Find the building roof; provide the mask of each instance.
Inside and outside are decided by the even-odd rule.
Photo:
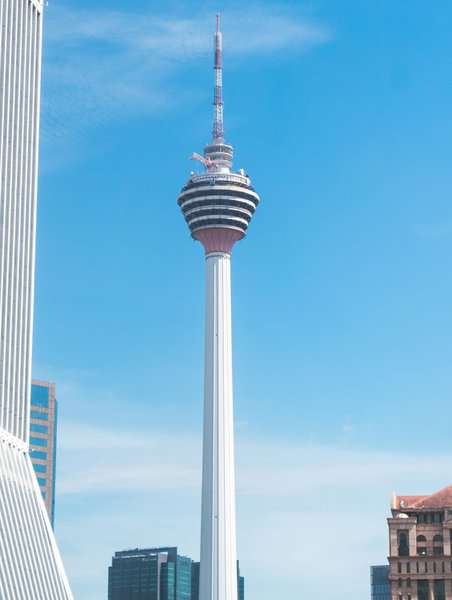
[[[393,508],[397,510],[403,510],[408,508],[431,509],[438,509],[446,507],[452,507],[452,484],[430,495],[408,496],[395,496]]]

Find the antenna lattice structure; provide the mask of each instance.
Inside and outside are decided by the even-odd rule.
[[[216,142],[224,142],[224,129],[223,106],[222,79],[222,34],[220,30],[220,16],[216,15],[216,29],[214,37],[214,47],[215,51],[214,64],[214,79],[215,83],[214,92],[214,119],[212,135],[214,144]]]

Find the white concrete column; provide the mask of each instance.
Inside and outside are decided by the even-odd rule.
[[[206,292],[205,357],[203,461],[200,585],[200,600],[237,600],[237,593],[235,487],[232,367],[230,254],[223,252],[212,252],[206,255]]]

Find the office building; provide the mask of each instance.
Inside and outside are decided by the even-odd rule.
[[[199,586],[200,562],[194,562],[192,566],[192,573],[191,600],[199,600]],[[239,600],[245,600],[245,581],[244,577],[240,573],[240,567],[238,562],[237,564],[237,575],[238,597]]]
[[[451,552],[452,530],[452,485],[430,495],[404,496],[393,496],[391,509],[392,515],[388,520],[389,532],[389,554],[391,594],[392,600],[452,600],[452,557]]]
[[[234,244],[244,237],[259,201],[259,197],[243,169],[238,172],[232,172],[233,147],[225,142],[223,120],[222,77],[222,37],[217,16],[217,26],[214,38],[214,121],[211,143],[205,147],[203,157],[195,152],[192,157],[201,162],[206,172],[200,174],[192,174],[179,195],[178,202],[193,238],[204,246],[206,270],[204,411],[201,525],[200,587],[199,594],[200,600],[237,600],[237,568],[233,407],[232,376],[231,283],[231,254]]]
[[[0,0],[0,527],[0,598],[7,600],[68,600],[72,597],[50,523],[29,454],[30,403],[35,252],[36,209],[43,3],[39,0]]]
[[[58,408],[56,397],[55,383],[33,380],[31,394],[30,435],[30,455],[33,466],[52,526],[54,526],[55,504],[56,460]]]
[[[191,600],[192,570],[192,559],[178,554],[177,547],[159,547],[161,548],[137,549],[116,552],[112,560],[112,564],[109,568],[108,579],[108,600]]]
[[[371,588],[371,600],[391,600],[391,590],[389,578],[389,565],[370,566]]]

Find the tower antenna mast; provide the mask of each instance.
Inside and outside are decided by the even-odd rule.
[[[214,119],[212,137],[213,135],[213,142],[224,142],[223,100],[222,79],[222,34],[220,30],[220,15],[216,14],[216,29],[214,39],[215,56],[214,61],[214,81],[215,85],[214,90]]]

